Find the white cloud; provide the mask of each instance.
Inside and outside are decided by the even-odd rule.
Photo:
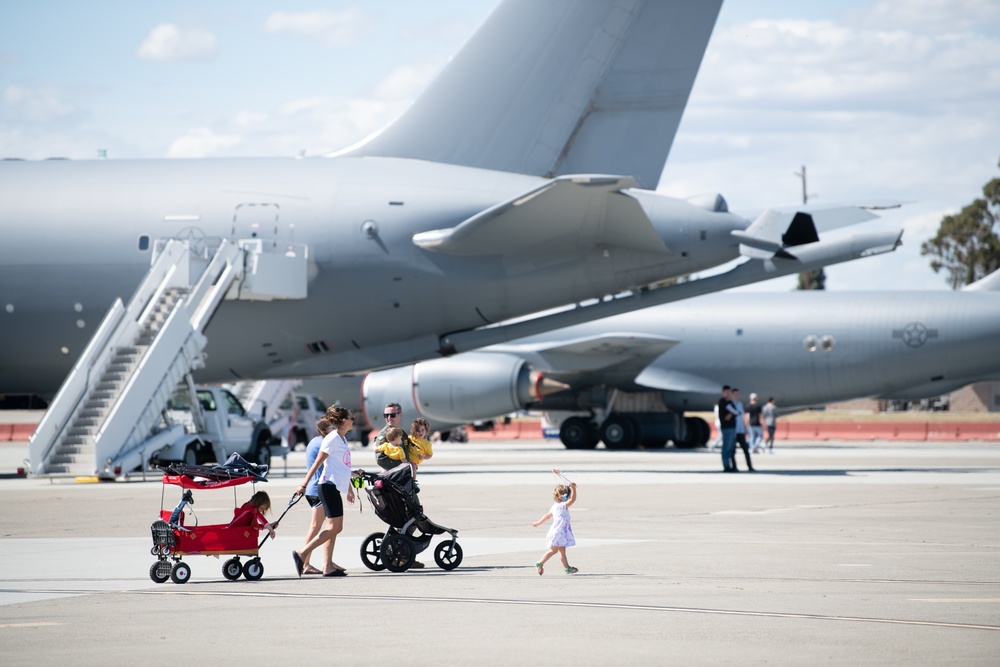
[[[137,50],[136,55],[140,59],[164,62],[206,62],[214,59],[218,50],[218,41],[214,34],[201,28],[181,28],[171,23],[162,23],[153,28]]]
[[[0,96],[0,117],[10,120],[23,121],[34,123],[46,123],[70,117],[76,113],[76,109],[71,105],[60,100],[58,91],[53,86],[44,86],[32,87],[16,84],[11,84],[4,87]]]
[[[356,44],[368,31],[364,15],[356,8],[350,8],[340,12],[333,12],[326,10],[299,13],[275,12],[267,17],[264,27],[267,32],[289,34],[319,41],[328,47],[341,47]]]
[[[208,127],[194,128],[172,142],[166,156],[173,158],[193,158],[210,157],[228,154],[244,141],[241,136],[229,134],[219,134]]]

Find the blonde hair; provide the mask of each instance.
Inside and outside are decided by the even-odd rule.
[[[430,434],[430,429],[429,422],[424,418],[417,418],[412,421],[409,434],[412,437],[417,437],[415,433],[418,426],[422,426],[425,430],[425,436]]]
[[[392,441],[402,437],[404,434],[403,430],[397,427],[393,427],[387,430],[384,437],[386,442],[392,442]]]
[[[316,422],[317,433],[322,437],[326,436],[332,429],[333,431],[333,426],[331,422],[328,418],[324,416]]]
[[[564,485],[557,485],[554,490],[553,497],[556,502],[560,502],[564,500],[564,495],[570,494],[571,487]]]

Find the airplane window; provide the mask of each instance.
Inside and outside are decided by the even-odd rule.
[[[150,237],[147,235],[141,235],[138,240],[138,251],[148,251],[150,244]]]
[[[831,351],[835,345],[835,341],[832,336],[827,335],[822,338],[821,346],[823,350],[827,352]]]
[[[818,345],[816,337],[810,335],[805,338],[803,342],[806,349],[810,352],[816,352]]]

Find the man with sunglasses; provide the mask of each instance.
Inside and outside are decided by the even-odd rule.
[[[405,430],[401,428],[402,418],[402,412],[400,404],[394,402],[386,405],[383,414],[386,424],[377,435],[374,442],[374,448],[377,449],[386,442],[385,434],[391,428],[395,427],[403,430],[402,445],[405,455],[403,460],[409,461],[409,453],[410,443],[408,435]],[[384,469],[388,470],[400,464],[400,461],[388,457],[384,452],[378,452],[376,458],[378,465]]]
[[[402,410],[400,404],[393,402],[386,405],[382,413],[386,423],[375,438],[373,448],[377,449],[386,442],[385,435],[390,428],[400,428],[403,432],[401,445],[404,453],[403,461],[409,461],[410,440],[406,430],[401,427],[402,419]],[[401,461],[390,458],[383,452],[378,452],[376,460],[379,466],[387,470],[400,465]],[[415,560],[410,567],[416,569],[423,568],[425,564]]]

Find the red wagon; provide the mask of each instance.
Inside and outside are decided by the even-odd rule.
[[[165,469],[161,499],[160,519],[151,524],[153,546],[151,552],[158,560],[149,569],[150,578],[157,583],[165,583],[168,578],[179,584],[187,582],[191,575],[191,567],[182,560],[184,556],[200,555],[213,556],[233,556],[224,562],[221,573],[227,580],[238,580],[241,576],[253,582],[262,578],[264,569],[259,557],[259,549],[263,544],[251,513],[235,507],[233,520],[229,524],[188,525],[183,509],[185,505],[194,503],[193,491],[225,489],[266,480],[257,470],[258,466],[250,468],[229,468],[220,474],[220,466],[212,467],[176,465]],[[182,493],[181,501],[173,511],[162,508],[167,486],[178,486]],[[294,495],[285,512],[301,497]],[[251,557],[244,564],[241,557]]]

